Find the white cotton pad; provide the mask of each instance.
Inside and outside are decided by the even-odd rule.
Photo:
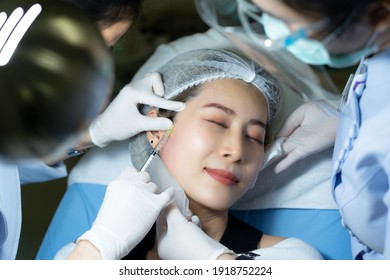
[[[152,160],[147,169],[147,171],[150,175],[152,180],[151,181],[156,184],[159,188],[160,192],[164,191],[170,187],[174,187],[175,191],[175,195],[173,199],[173,202],[178,208],[185,217],[189,217],[193,215],[189,209],[189,202],[183,189],[176,180],[167,169],[160,157],[157,154]]]

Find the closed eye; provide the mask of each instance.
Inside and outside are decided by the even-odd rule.
[[[254,137],[250,137],[252,136],[247,135],[247,138],[251,140],[252,142],[253,140],[256,144],[263,145],[264,145],[264,141],[261,139]]]
[[[213,124],[215,124],[223,128],[228,128],[226,124],[225,123],[212,120],[206,120],[209,122]]]

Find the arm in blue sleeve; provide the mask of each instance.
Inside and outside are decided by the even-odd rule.
[[[21,184],[26,184],[38,182],[44,182],[60,178],[67,176],[67,172],[65,164],[61,162],[55,165],[50,166],[41,161],[37,160],[24,160],[17,163],[20,179]]]

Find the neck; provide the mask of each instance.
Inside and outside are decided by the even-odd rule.
[[[228,219],[228,210],[214,210],[207,208],[202,205],[197,204],[196,202],[190,201],[190,207],[193,214],[197,216],[200,220],[202,226],[202,230],[209,236],[214,239],[219,241],[222,237],[226,228]]]

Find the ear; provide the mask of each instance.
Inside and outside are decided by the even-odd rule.
[[[165,132],[163,131],[147,131],[146,135],[149,142],[152,148],[155,148],[163,136]],[[156,108],[152,108],[147,114],[148,117],[157,117],[158,115],[158,109]]]
[[[148,131],[146,134],[148,140],[152,148],[155,148],[164,134],[164,131]]]

